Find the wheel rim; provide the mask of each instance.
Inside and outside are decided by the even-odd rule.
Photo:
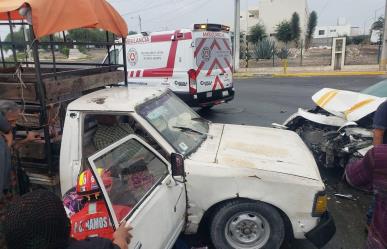
[[[234,248],[261,248],[266,244],[269,239],[270,235],[270,226],[267,220],[262,216],[256,213],[249,213],[245,212],[243,213],[239,213],[233,216],[227,221],[225,229],[225,236],[228,243]]]

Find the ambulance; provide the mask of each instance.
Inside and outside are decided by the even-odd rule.
[[[171,90],[190,106],[195,107],[210,108],[215,105],[231,101],[234,97],[234,92],[232,72],[232,50],[230,34],[230,28],[226,26],[217,24],[194,24],[192,29],[185,29],[169,31],[136,34],[127,37],[127,54],[128,78],[129,84],[145,86],[161,87],[165,87]],[[119,51],[111,50],[109,58],[123,58],[122,54],[122,49]]]

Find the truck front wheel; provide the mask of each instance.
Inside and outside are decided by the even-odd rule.
[[[285,235],[284,221],[278,211],[273,207],[267,204],[256,201],[235,200],[225,203],[219,208],[212,219],[210,231],[213,244],[218,249],[278,249],[283,242]]]

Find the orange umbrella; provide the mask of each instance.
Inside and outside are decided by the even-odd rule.
[[[128,29],[125,21],[113,7],[109,3],[104,0],[0,0],[0,20],[7,20],[10,15],[12,20],[21,20],[24,18],[19,13],[19,8],[28,6],[31,8],[32,18],[32,24],[34,28],[35,37],[39,38],[58,32],[79,28],[99,28],[113,33],[121,37],[126,37],[128,34]]]

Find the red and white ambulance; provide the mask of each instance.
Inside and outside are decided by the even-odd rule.
[[[127,52],[128,80],[130,84],[135,84],[147,86],[164,86],[169,88],[190,106],[201,107],[211,107],[218,104],[230,101],[234,98],[234,92],[232,72],[232,48],[229,27],[217,24],[195,24],[192,29],[185,29],[170,31],[136,34],[127,37]]]

